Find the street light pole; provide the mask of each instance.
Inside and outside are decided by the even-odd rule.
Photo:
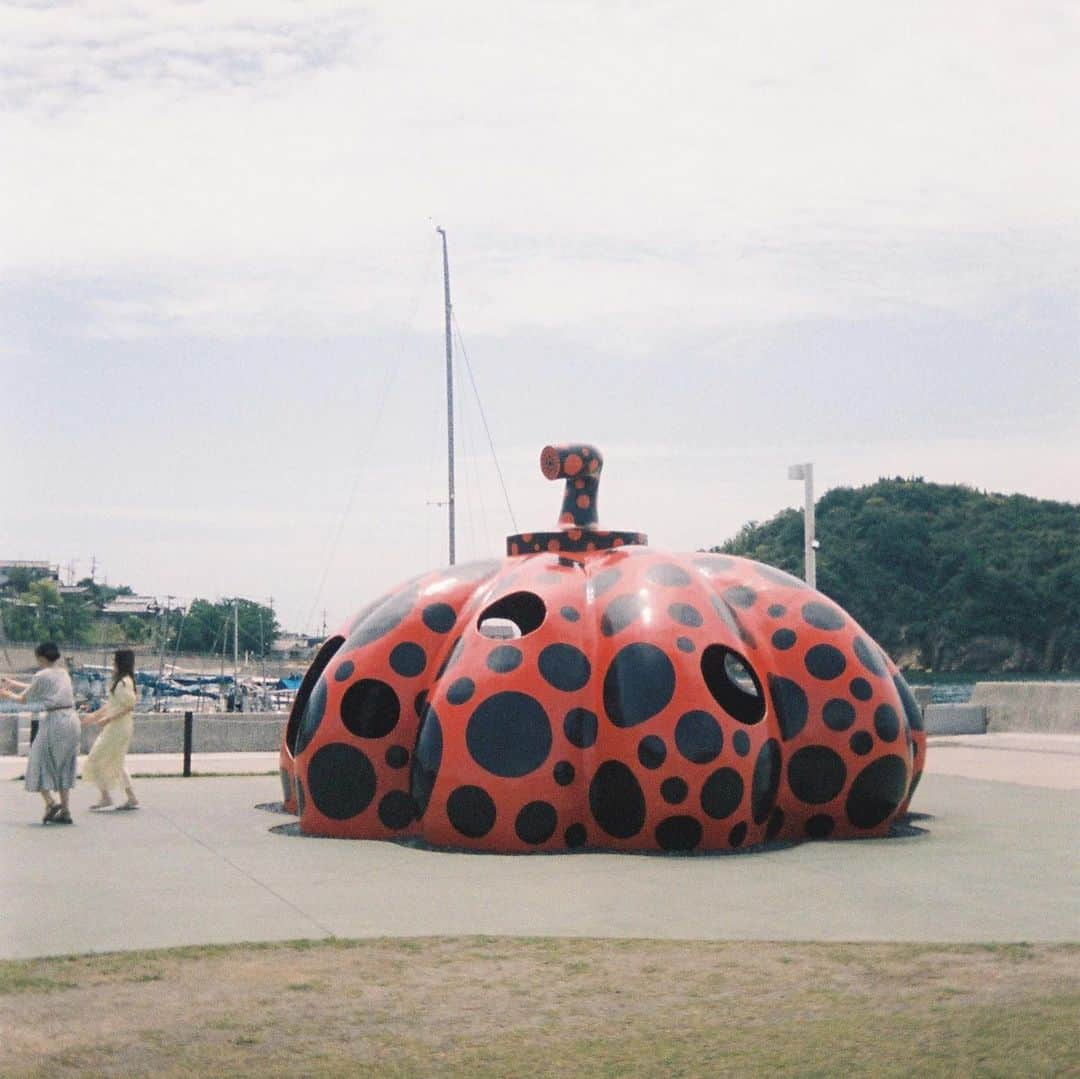
[[[816,556],[815,517],[812,462],[789,466],[788,479],[804,481],[804,577],[810,588],[816,588]]]

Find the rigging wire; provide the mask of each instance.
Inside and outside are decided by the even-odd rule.
[[[411,331],[419,308],[421,299],[432,273],[434,263],[424,255],[427,268],[413,298],[412,309],[407,322],[402,328],[397,354],[387,366],[373,422],[369,428],[367,445],[360,457],[360,461],[370,461],[375,439],[382,421],[391,387],[401,366],[401,359],[404,354],[407,336]],[[309,626],[321,600],[326,581],[344,529],[345,524],[352,511],[364,472],[359,469],[355,474],[349,495],[334,532],[312,604],[307,616],[302,625]]]
[[[466,348],[460,326],[452,307],[451,315],[461,353],[465,361],[465,365],[480,414],[484,430],[492,456],[507,509],[515,532],[518,528],[494,445],[490,430]]]
[[[470,409],[463,407],[462,410],[465,457],[463,472],[472,489],[472,497],[466,500],[466,514],[473,558],[480,557],[483,543],[486,539],[486,517],[483,501],[483,488],[480,478],[473,419]],[[474,510],[474,505],[480,506],[482,530],[478,541],[477,535],[477,516]],[[470,464],[472,472],[471,478],[468,471]]]
[[[489,531],[484,493],[485,484],[481,481],[480,454],[477,448],[478,439],[475,430],[475,422],[471,409],[463,410],[466,415],[466,424],[470,446],[469,450],[473,481],[475,485],[475,495],[473,500],[479,509],[479,517],[480,537],[479,544],[474,543],[474,558],[485,557],[484,548],[489,538]]]

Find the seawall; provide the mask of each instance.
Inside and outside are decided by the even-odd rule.
[[[969,703],[986,709],[987,730],[991,732],[1012,731],[1024,731],[1050,733],[1080,733],[1080,682],[979,682],[975,686]]]
[[[193,713],[193,752],[269,752],[278,750],[287,719],[286,713]],[[183,713],[136,713],[130,753],[181,753],[183,749]],[[25,753],[29,738],[30,713],[7,713],[0,715],[0,756]],[[82,731],[81,752],[87,752],[101,728],[89,727]]]

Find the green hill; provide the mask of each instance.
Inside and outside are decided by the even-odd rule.
[[[905,667],[930,670],[1080,672],[1080,505],[980,492],[966,487],[895,478],[860,488],[835,488],[821,497],[816,509],[818,587],[850,612]],[[766,523],[747,523],[733,539],[713,550],[748,556],[802,575],[803,520],[801,511],[786,510]]]

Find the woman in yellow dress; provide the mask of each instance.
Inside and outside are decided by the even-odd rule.
[[[139,807],[129,776],[124,767],[125,758],[133,732],[133,716],[137,698],[134,667],[134,652],[128,649],[119,649],[114,654],[114,672],[108,700],[99,710],[83,715],[82,722],[83,726],[98,725],[104,728],[95,741],[83,769],[84,779],[95,784],[100,790],[100,800],[89,808],[102,811],[113,805],[109,790],[123,786],[128,800],[116,808],[120,810],[133,810]]]

